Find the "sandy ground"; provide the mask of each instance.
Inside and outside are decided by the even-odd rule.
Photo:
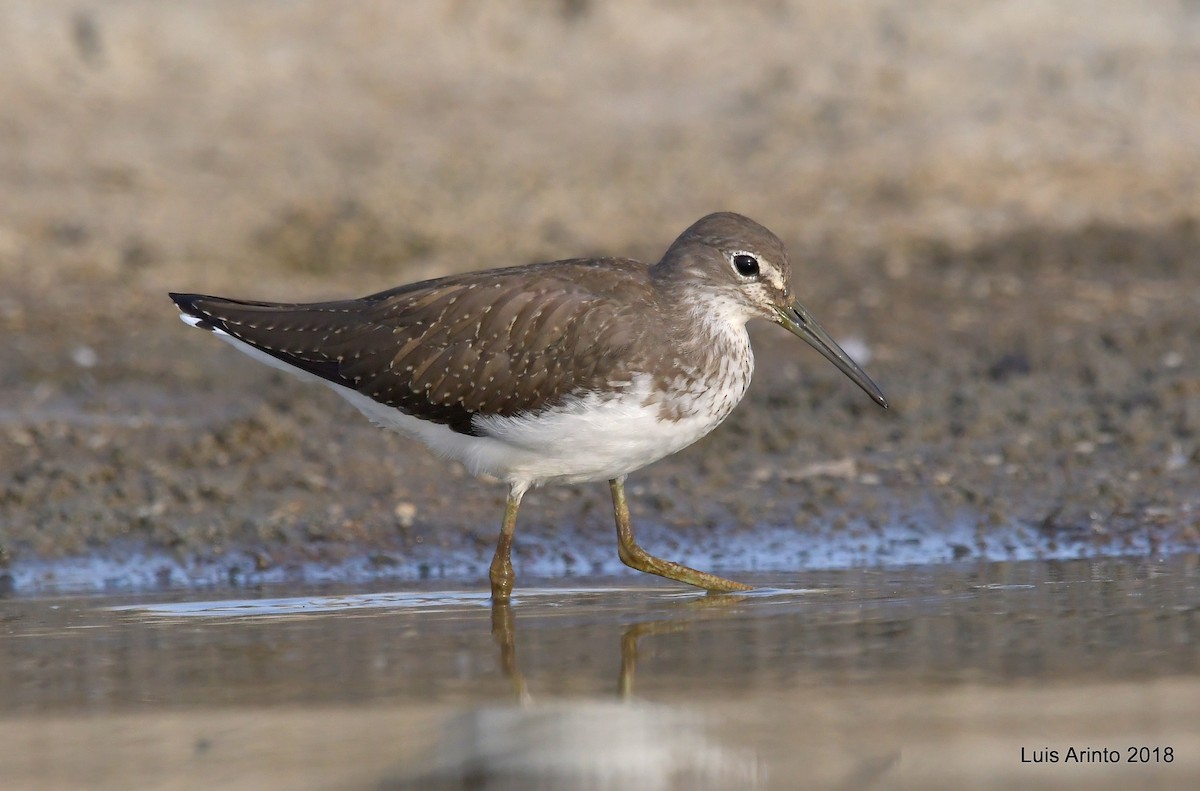
[[[883,414],[819,357],[775,327],[753,328],[759,372],[746,402],[717,433],[632,479],[634,518],[695,542],[736,541],[737,532],[765,524],[793,528],[799,539],[852,525],[936,533],[953,520],[971,523],[977,540],[953,545],[954,556],[970,557],[995,529],[1019,525],[1032,542],[1083,541],[1099,551],[1195,547],[1200,537],[1200,10],[1195,4],[805,3],[538,3],[126,2],[102,4],[32,0],[0,5],[0,558],[12,571],[36,559],[149,552],[184,560],[251,556],[257,568],[367,554],[387,569],[455,547],[486,559],[501,511],[501,488],[477,485],[412,443],[377,431],[331,394],[263,368],[177,322],[168,288],[274,300],[350,296],[449,272],[596,253],[655,259],[682,228],[710,210],[741,210],[775,230],[792,249],[797,293],[835,336],[870,355],[866,366],[894,406]],[[570,569],[581,532],[610,552],[605,486],[550,489],[527,498],[518,537],[535,538]]]

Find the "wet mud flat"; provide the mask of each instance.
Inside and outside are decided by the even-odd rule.
[[[168,289],[296,301],[357,295],[450,272],[582,255],[657,257],[681,229],[711,210],[740,210],[778,232],[792,252],[795,293],[885,389],[893,408],[883,414],[810,350],[776,327],[751,327],[758,367],[747,399],[711,437],[629,479],[632,516],[658,552],[680,551],[731,569],[786,554],[792,565],[826,567],[819,547],[831,542],[846,564],[1118,554],[1154,556],[1195,547],[1200,539],[1200,210],[1195,9],[1112,5],[1086,19],[1053,6],[1014,13],[1003,4],[957,9],[882,0],[851,7],[761,2],[748,14],[707,2],[685,17],[632,4],[566,4],[520,10],[431,3],[338,12],[336,26],[317,1],[244,10],[201,2],[120,5],[82,11],[67,2],[12,2],[0,9],[0,283],[0,586],[22,592],[331,579],[319,569],[346,569],[344,579],[476,579],[494,543],[504,496],[408,441],[379,432],[333,395],[266,369],[178,323]],[[606,486],[534,491],[523,507],[514,550],[518,573],[588,575],[616,570]]]
[[[752,594],[719,597],[603,580],[520,588],[511,607],[491,608],[481,592],[436,587],[228,591],[199,595],[31,598],[7,602],[0,660],[0,769],[7,788],[581,788],[794,788],[800,780],[818,787],[942,788],[1193,787],[1200,778],[1200,585],[1200,559],[1193,555],[1158,561],[1107,560],[999,562],[751,576]]]
[[[904,278],[889,277],[889,251],[845,259],[809,302],[863,356],[893,403],[888,413],[877,409],[813,353],[772,327],[752,327],[759,372],[744,403],[722,427],[693,447],[632,476],[628,487],[636,526],[654,551],[724,568],[776,568],[1111,554],[1155,556],[1196,547],[1200,539],[1200,361],[1193,352],[1200,333],[1200,233],[1191,222],[1155,229],[1086,228],[1067,234],[1030,229],[959,251],[931,241],[910,254]],[[443,462],[415,443],[380,431],[325,389],[300,383],[186,331],[155,290],[126,303],[122,284],[101,278],[43,293],[20,284],[12,291],[0,413],[0,573],[8,590],[30,592],[337,580],[482,579],[503,507],[503,486],[472,480],[458,464]],[[576,576],[618,572],[606,486],[537,489],[522,510],[514,556],[519,574]]]

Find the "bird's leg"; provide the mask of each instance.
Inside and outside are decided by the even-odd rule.
[[[653,574],[715,592],[732,592],[752,590],[752,586],[729,580],[651,555],[638,545],[634,536],[624,492],[624,477],[610,480],[618,540],[619,557],[625,565],[640,571]]]
[[[503,603],[509,601],[515,577],[510,556],[518,509],[526,488],[513,484],[508,495],[503,522],[497,544],[497,548],[491,564],[489,574],[491,585],[492,599],[494,603]]]

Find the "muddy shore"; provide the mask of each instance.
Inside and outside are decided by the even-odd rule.
[[[1046,549],[1067,542],[1094,554],[1200,547],[1200,18],[1196,8],[1109,4],[1081,19],[1068,8],[872,3],[814,9],[793,3],[699,4],[694,14],[632,4],[340,6],[313,1],[287,4],[127,3],[88,8],[63,2],[12,2],[0,11],[0,335],[0,563],[11,586],[28,564],[73,557],[145,555],[228,568],[232,580],[299,563],[362,559],[404,577],[446,555],[486,563],[503,505],[502,487],[479,484],[414,443],[378,431],[332,394],[264,368],[178,323],[169,288],[275,300],[351,296],[450,272],[597,253],[655,259],[681,229],[709,210],[741,210],[772,228],[790,245],[796,292],[835,337],[857,351],[893,406],[883,413],[814,353],[775,327],[752,327],[758,370],[747,400],[714,435],[630,478],[633,515],[661,545],[731,546],[766,525],[811,543],[836,533],[894,531],[945,540],[944,559],[981,555],[994,535]],[[542,489],[526,499],[515,560],[585,574],[614,552],[605,486]]]

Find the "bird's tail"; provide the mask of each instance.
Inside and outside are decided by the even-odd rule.
[[[288,366],[338,384],[352,385],[340,372],[341,364],[356,342],[362,342],[365,335],[382,332],[390,335],[390,330],[364,321],[339,302],[299,304],[237,300],[199,294],[169,293],[181,313],[180,318],[189,325],[210,331],[264,362],[281,367]]]

